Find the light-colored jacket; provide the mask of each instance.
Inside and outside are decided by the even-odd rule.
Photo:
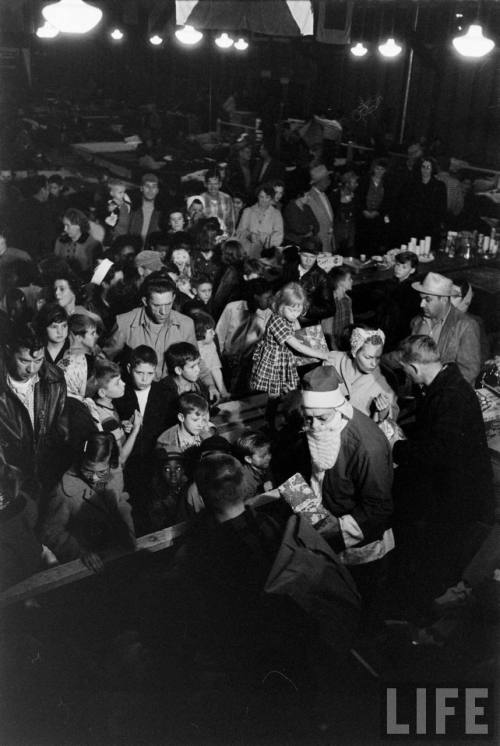
[[[132,350],[140,345],[146,345],[154,349],[158,357],[158,363],[155,374],[155,381],[168,375],[165,360],[165,352],[171,344],[179,342],[188,342],[197,347],[193,320],[188,317],[172,310],[168,320],[161,327],[151,322],[144,307],[138,307],[128,312],[117,316],[115,326],[103,349],[107,357],[114,359],[126,346]]]
[[[472,386],[480,371],[481,363],[481,354],[480,331],[479,326],[475,320],[468,315],[451,306],[450,310],[441,330],[437,345],[442,363],[455,362],[463,376]],[[411,321],[411,334],[429,334],[423,317],[419,315]]]

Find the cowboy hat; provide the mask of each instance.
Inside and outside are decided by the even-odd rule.
[[[442,296],[446,296],[450,297],[456,295],[453,286],[453,281],[440,274],[429,272],[422,282],[416,282],[412,283],[412,288],[418,292],[429,295]]]

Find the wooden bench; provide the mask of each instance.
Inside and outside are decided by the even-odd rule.
[[[212,418],[212,422],[217,428],[217,434],[226,438],[230,443],[234,443],[245,429],[259,430],[268,426],[265,417],[265,412],[268,396],[264,393],[257,393],[238,400],[224,402],[218,405],[219,411],[216,416]],[[280,405],[277,417],[277,425],[282,418]]]
[[[30,599],[87,577],[93,576],[94,572],[86,567],[81,560],[77,559],[64,564],[56,565],[46,570],[39,572],[8,588],[0,594],[0,609],[25,600]],[[99,554],[106,565],[127,556],[160,551],[173,546],[176,540],[185,534],[188,528],[188,523],[180,523],[153,533],[145,535],[137,539],[137,544],[135,550],[110,550]]]

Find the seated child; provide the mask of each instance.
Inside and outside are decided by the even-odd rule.
[[[200,446],[201,442],[209,435],[209,408],[207,400],[198,394],[188,392],[181,395],[178,400],[178,411],[177,415],[178,423],[161,434],[157,441],[157,448],[168,449],[173,446],[179,448],[181,452],[193,447]]]
[[[182,313],[190,315],[196,310],[201,310],[211,315],[212,315],[212,302],[213,282],[207,275],[198,275],[191,279],[191,289],[194,294],[194,298],[185,303],[182,308]]]
[[[124,490],[122,469],[119,464],[119,451],[117,443],[110,433],[94,433],[86,442],[80,458],[74,466],[65,473],[49,499],[45,518],[42,523],[40,531],[40,540],[50,548],[60,562],[67,562],[80,557],[87,567],[97,572],[103,568],[102,558],[96,553],[117,544],[127,549],[135,548],[135,533],[127,494]]]
[[[167,449],[157,449],[155,456],[155,465],[150,496],[147,509],[149,522],[149,531],[156,531],[183,521],[188,518],[185,506],[185,501],[188,479],[185,469],[185,461],[184,456],[179,448],[172,446]]]
[[[243,467],[244,476],[242,488],[244,501],[273,488],[273,482],[272,475],[270,471],[271,457],[271,446],[270,439],[264,433],[248,430],[238,438],[236,446],[236,451],[242,463]]]
[[[213,318],[202,311],[193,314],[196,338],[201,359],[205,364],[212,378],[215,387],[219,395],[220,399],[227,399],[230,395],[225,386],[222,375],[222,367],[221,363],[214,340],[215,336],[215,322]]]
[[[335,316],[322,320],[321,324],[324,332],[327,343],[330,349],[342,349],[342,338],[346,328],[353,324],[352,300],[347,293],[352,290],[352,275],[350,271],[344,267],[334,267],[328,275],[331,285],[335,307]]]
[[[177,421],[177,412],[179,396],[187,392],[194,392],[209,401],[209,388],[200,380],[200,353],[195,346],[187,342],[179,342],[171,345],[166,349],[165,359],[168,375],[160,381],[161,394],[164,400],[167,414],[167,427],[175,425]]]
[[[120,461],[122,465],[126,462],[133,449],[142,424],[142,416],[140,411],[136,408],[130,421],[123,424],[112,401],[122,398],[125,391],[125,385],[121,377],[120,367],[114,362],[98,359],[95,364],[93,383],[96,391],[95,396],[96,408],[104,432],[113,434],[120,451]]]

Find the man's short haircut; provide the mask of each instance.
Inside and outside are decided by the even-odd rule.
[[[215,329],[215,322],[211,315],[207,313],[202,310],[197,310],[193,314],[193,318],[195,329],[195,335],[197,340],[205,340],[207,330]]]
[[[186,342],[180,342],[172,344],[168,347],[165,353],[165,361],[169,375],[175,375],[175,370],[177,367],[184,368],[187,362],[191,362],[199,359],[200,355],[198,349],[193,344]]]
[[[222,508],[242,502],[241,487],[243,480],[243,471],[242,466],[237,459],[228,454],[220,453],[210,453],[200,460],[195,472],[195,482],[208,510],[214,512],[222,512]]]
[[[206,275],[201,274],[194,276],[191,280],[191,288],[197,288],[203,284],[209,284],[213,286],[213,281],[210,277]]]
[[[236,445],[237,453],[242,460],[247,456],[252,456],[257,450],[270,445],[270,438],[265,433],[258,431],[247,430],[238,438]]]
[[[142,298],[149,300],[153,293],[162,294],[167,293],[171,293],[175,295],[176,287],[171,278],[159,272],[154,272],[146,278],[142,283],[140,293]]]
[[[149,364],[156,368],[158,361],[157,355],[154,349],[146,345],[140,345],[132,350],[129,361],[130,369],[133,370],[141,364]]]
[[[420,364],[427,364],[440,362],[440,357],[436,342],[429,335],[411,335],[402,341],[399,346],[400,359],[402,363],[409,364],[415,363]]]
[[[114,378],[122,376],[120,367],[117,363],[104,359],[96,358],[93,375],[97,388],[105,386]]]
[[[36,352],[44,348],[45,343],[42,335],[29,324],[20,324],[12,327],[9,334],[6,346],[7,355],[11,356],[22,349],[27,349],[31,355]]]
[[[220,175],[216,169],[210,169],[206,172],[205,179],[205,183],[207,184],[209,179],[213,179],[217,178],[220,182],[221,180]]]
[[[178,404],[178,413],[184,416],[193,412],[208,413],[209,407],[207,400],[202,396],[193,392],[186,392],[179,397]]]
[[[97,328],[97,321],[86,314],[75,313],[70,316],[68,322],[69,332],[76,336],[84,336],[89,329]]]
[[[404,251],[396,254],[395,259],[396,262],[402,264],[410,262],[412,269],[417,269],[419,264],[418,256],[414,252],[408,251]]]
[[[341,282],[345,280],[352,275],[351,270],[343,267],[333,267],[329,274],[329,278],[331,286],[334,291],[338,288]]]
[[[128,186],[124,180],[117,177],[112,178],[108,180],[108,185],[109,187],[116,186],[121,186],[125,188]]]

